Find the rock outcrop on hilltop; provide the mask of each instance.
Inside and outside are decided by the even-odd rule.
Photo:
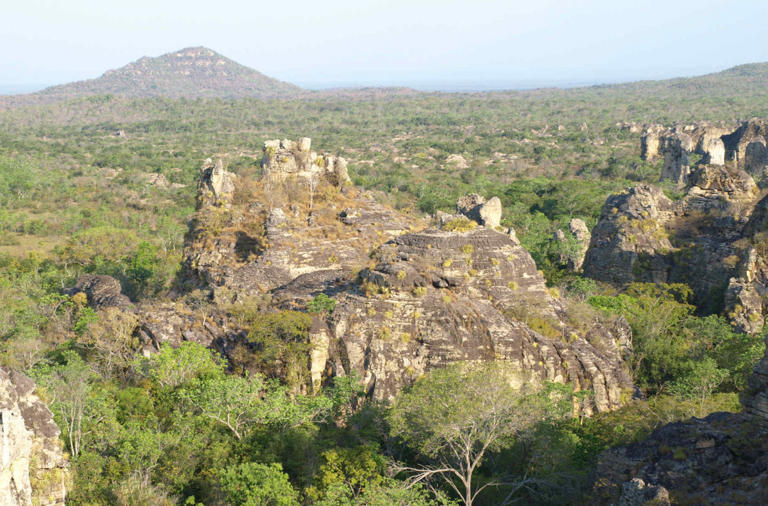
[[[59,437],[60,431],[54,422],[52,413],[42,401],[34,394],[35,384],[31,379],[20,373],[0,367],[0,504],[11,506],[52,505],[65,505],[68,464],[62,453]]]
[[[668,283],[677,282],[688,283],[694,291],[695,301],[706,312],[724,311],[737,327],[748,332],[757,332],[762,326],[765,313],[762,298],[768,291],[768,271],[764,267],[764,252],[768,251],[762,218],[766,204],[753,178],[734,161],[719,165],[700,164],[692,168],[686,167],[681,180],[685,182],[683,198],[673,201],[659,188],[652,185],[639,185],[607,199],[598,222],[594,228],[584,264],[584,274],[590,277],[620,285],[635,281]]]
[[[337,375],[357,372],[372,397],[392,398],[399,390],[430,369],[465,360],[507,360],[520,372],[512,381],[571,383],[575,389],[591,391],[577,408],[582,414],[618,408],[632,388],[622,358],[631,346],[631,331],[626,323],[572,322],[566,306],[549,292],[531,257],[515,238],[514,231],[501,229],[501,201],[472,195],[459,199],[456,215],[443,217],[443,228],[431,228],[428,220],[400,213],[376,202],[372,196],[350,185],[345,162],[339,157],[311,152],[309,138],[298,141],[268,141],[264,147],[261,179],[253,181],[230,174],[220,162],[207,161],[201,170],[196,213],[185,242],[184,269],[179,290],[212,294],[204,316],[186,305],[183,295],[177,301],[129,308],[138,315],[136,333],[145,353],[152,353],[163,344],[177,345],[186,340],[213,347],[229,357],[248,347],[247,328],[227,307],[257,301],[263,311],[307,310],[307,304],[321,293],[336,300],[335,308],[327,314],[311,314],[308,391],[320,387]]]

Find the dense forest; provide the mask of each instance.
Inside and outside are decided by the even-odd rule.
[[[739,411],[738,397],[764,348],[763,336],[735,332],[721,313],[709,314],[695,306],[688,285],[635,283],[619,289],[567,270],[563,260],[569,246],[551,238],[578,216],[592,229],[608,196],[636,183],[658,183],[662,163],[639,159],[639,131],[628,122],[669,124],[697,120],[728,123],[754,116],[768,116],[765,66],[746,66],[699,78],[574,89],[462,94],[403,92],[320,92],[289,99],[132,98],[115,95],[72,97],[48,103],[5,99],[0,114],[0,362],[35,379],[38,394],[53,411],[71,467],[68,504],[405,504],[583,504],[600,451],[643,438],[661,424],[718,411]],[[173,301],[181,295],[178,279],[201,166],[205,158],[222,158],[228,170],[245,178],[257,178],[265,139],[312,137],[315,147],[347,158],[352,182],[403,213],[420,217],[453,210],[458,197],[471,192],[502,199],[504,226],[512,227],[554,291],[583,313],[578,318],[627,321],[633,332],[634,351],[627,361],[636,389],[622,408],[584,418],[571,409],[579,393],[557,383],[532,392],[487,384],[499,364],[438,369],[418,379],[392,402],[371,400],[354,374],[314,392],[301,391],[265,367],[261,373],[244,373],[216,352],[190,342],[143,357],[124,314],[93,311],[82,295],[68,292],[83,273],[116,277],[132,301]],[[318,297],[300,311],[266,312],[258,300],[229,307],[259,346],[253,361],[266,364],[285,353],[297,353],[311,326],[309,315],[333,311],[333,299]],[[213,302],[205,291],[184,294],[186,303],[203,313]],[[676,188],[665,185],[667,195],[676,199]]]

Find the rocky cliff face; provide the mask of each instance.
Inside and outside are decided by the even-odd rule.
[[[687,183],[687,177],[692,169],[690,162],[692,155],[700,155],[700,163],[713,166],[723,166],[728,162],[735,168],[742,170],[756,178],[762,186],[768,164],[768,151],[765,140],[768,135],[768,123],[760,119],[752,119],[736,125],[717,125],[707,122],[702,122],[686,125],[679,124],[667,129],[659,125],[647,125],[641,138],[641,158],[648,161],[653,161],[660,158],[664,159],[661,180],[670,180],[682,186]]]
[[[53,419],[53,415],[47,407],[34,393],[35,384],[31,379],[19,373],[0,367],[0,504],[11,506],[18,505],[64,505],[66,496],[67,462],[62,453],[59,437],[60,432]]]
[[[767,292],[762,257],[764,238],[760,211],[765,205],[751,176],[742,170],[731,166],[700,165],[687,174],[684,198],[672,202],[659,187],[641,185],[608,198],[593,232],[584,263],[584,274],[590,277],[620,285],[635,281],[669,283],[677,282],[688,283],[694,291],[696,303],[705,311],[716,312],[724,311],[738,327],[751,332],[758,331],[764,318],[761,296]]]

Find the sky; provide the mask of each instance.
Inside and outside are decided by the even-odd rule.
[[[205,46],[268,75],[309,88],[344,86],[411,86],[424,89],[488,89],[578,85],[697,75],[717,71],[742,63],[768,61],[768,1],[764,0],[528,0],[406,0],[320,0],[262,1],[132,0],[124,3],[99,0],[0,0],[3,23],[0,40],[0,90],[19,92],[50,85],[91,78],[145,56],[156,56],[189,46]]]

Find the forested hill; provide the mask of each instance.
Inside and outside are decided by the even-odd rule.
[[[650,81],[641,81],[593,87],[621,91],[630,91],[645,95],[668,96],[677,95],[681,97],[685,94],[706,94],[713,93],[717,95],[731,96],[745,94],[765,94],[768,90],[768,62],[738,65],[725,70],[699,76]]]
[[[44,102],[95,95],[111,94],[132,97],[207,98],[242,98],[246,97],[265,98],[288,97],[294,96],[302,90],[294,85],[274,79],[225,57],[205,47],[195,47],[178,50],[158,57],[144,57],[123,67],[106,72],[99,78],[50,87],[38,93],[30,95]]]

